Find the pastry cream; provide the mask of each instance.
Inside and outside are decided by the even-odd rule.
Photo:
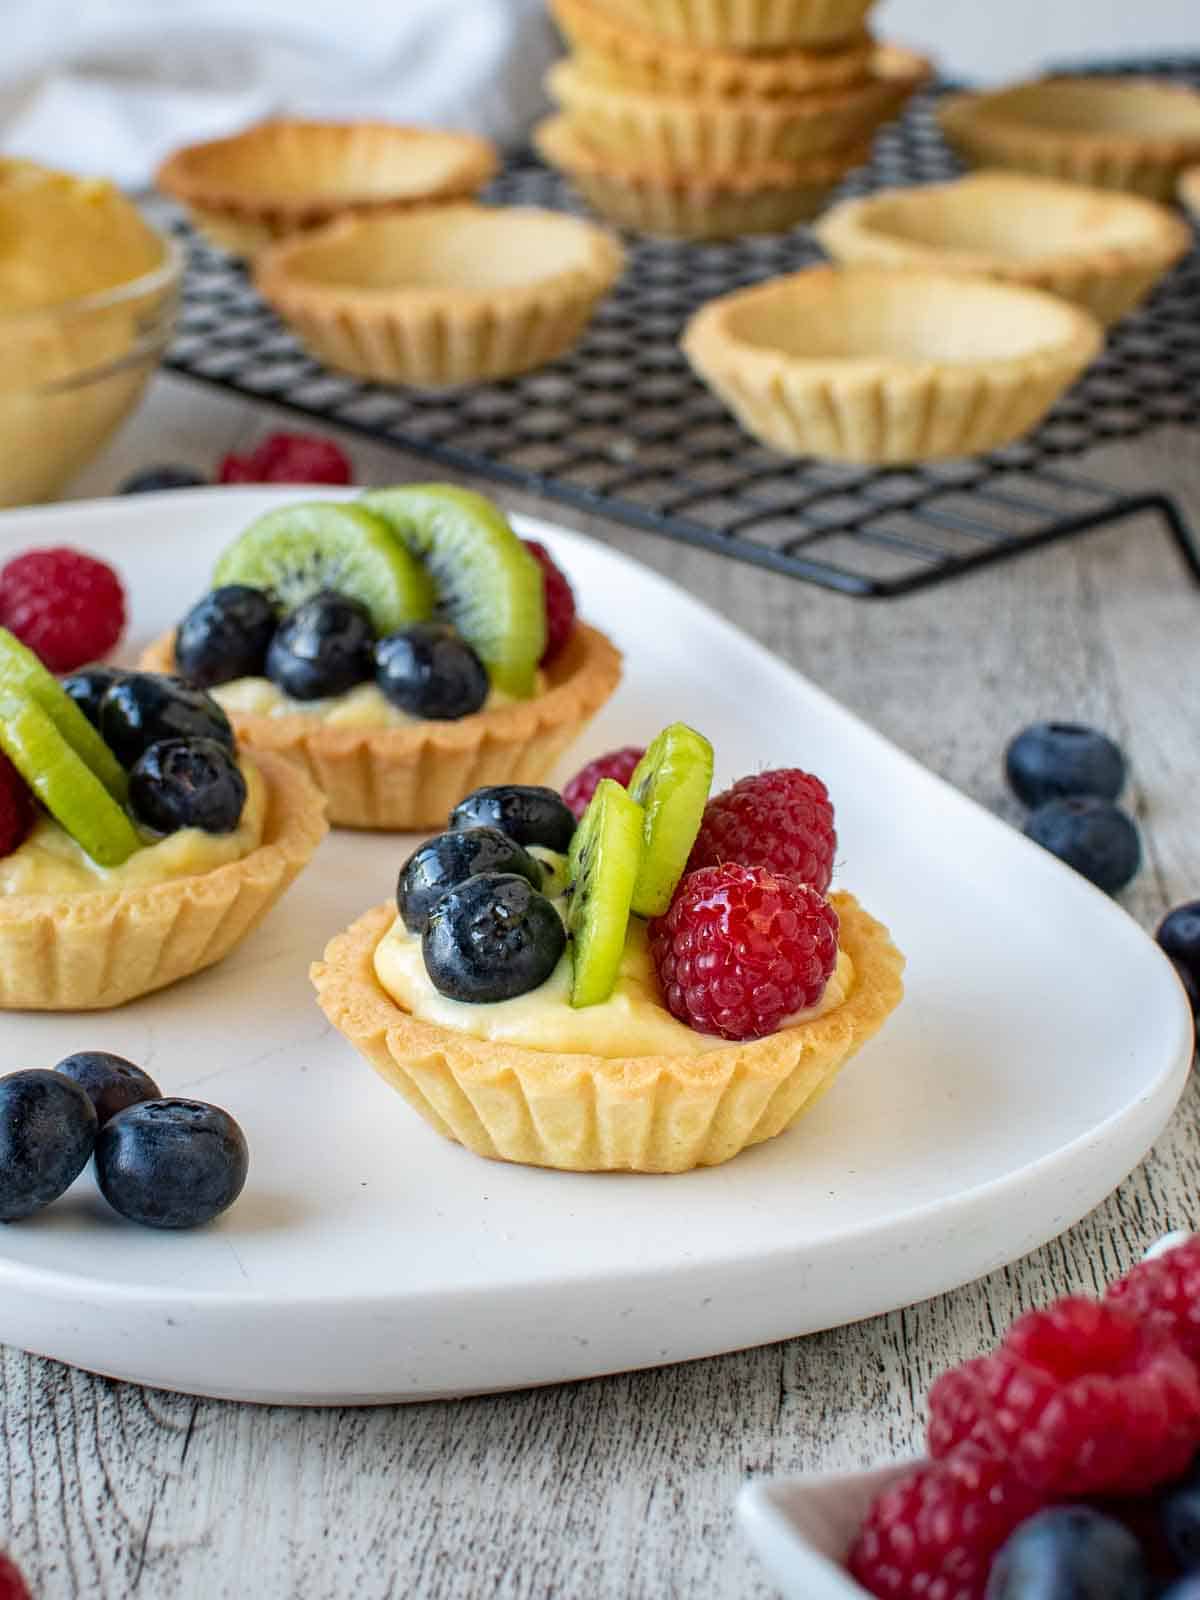
[[[414,1018],[481,1038],[544,1051],[614,1058],[671,1055],[702,1055],[726,1046],[727,1040],[695,1031],[675,1019],[661,1003],[645,923],[632,917],[617,983],[608,1001],[579,1010],[570,1006],[571,962],[569,948],[545,983],[529,993],[495,1004],[471,1004],[449,999],[435,989],[425,969],[420,937],[409,934],[399,917],[376,948],[374,959],[375,974],[388,995]],[[787,1019],[783,1026],[810,1020],[842,1005],[854,983],[853,965],[848,955],[840,950],[837,966],[818,1005]]]
[[[323,722],[331,727],[368,729],[413,725],[419,720],[390,703],[374,683],[364,683],[340,696],[310,701],[298,701],[287,697],[267,678],[245,677],[217,686],[209,691],[229,714],[277,717],[303,715]],[[482,709],[487,710],[514,703],[514,697],[493,687]],[[534,694],[544,693],[544,676],[538,672]]]
[[[255,765],[243,759],[240,765],[247,784],[247,796],[238,828],[226,834],[212,834],[190,827],[149,843],[119,866],[106,869],[96,864],[65,830],[49,817],[42,817],[20,847],[0,862],[0,895],[56,895],[99,892],[145,886],[203,874],[251,854],[263,841],[267,800],[264,782]]]

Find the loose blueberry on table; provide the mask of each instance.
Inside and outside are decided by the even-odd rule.
[[[1156,933],[1157,942],[1171,960],[1187,992],[1194,1014],[1200,1015],[1200,899],[1175,907],[1162,921]]]
[[[1077,796],[1089,796],[1116,801],[1126,781],[1126,762],[1120,747],[1107,736],[1082,724],[1048,720],[1027,727],[1010,742],[1005,757],[1006,775],[1015,795],[1033,809],[1047,802]]]
[[[164,464],[143,469],[125,479],[118,487],[118,493],[124,495],[166,491],[204,486],[208,481],[204,475],[191,467],[175,464]]]

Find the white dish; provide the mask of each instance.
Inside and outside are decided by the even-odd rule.
[[[0,1234],[0,1340],[113,1376],[201,1394],[277,1402],[368,1403],[507,1389],[701,1357],[837,1325],[916,1301],[993,1270],[1056,1235],[1097,1204],[1137,1163],[1165,1123],[1185,1083],[1193,1047],[1190,1014],[1171,966],[1126,914],[1059,863],[927,772],[747,638],[673,586],[601,545],[526,522],[565,561],[589,616],[627,651],[627,681],[566,765],[685,717],[714,738],[720,783],[766,764],[803,764],[827,779],[839,811],[840,880],[889,925],[909,958],[908,998],[886,1027],[797,1128],[722,1167],[674,1177],[571,1175],[487,1163],[438,1138],[323,1023],[306,972],[332,933],[391,892],[408,840],[337,833],[267,923],[220,968],[121,1011],[97,1016],[5,1015],[6,1062],[48,1065],[80,1047],[113,1049],[147,1065],[166,1089],[223,1103],[246,1127],[253,1159],[246,1194],[216,1226],[183,1236],[137,1230],[106,1212],[87,1176],[55,1207]],[[184,492],[4,514],[0,534],[4,549],[67,541],[115,560],[132,588],[133,652],[204,591],[215,554],[256,513],[311,493],[252,489]]]

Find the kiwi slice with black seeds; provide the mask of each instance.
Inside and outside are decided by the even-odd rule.
[[[568,861],[572,888],[568,904],[567,929],[572,941],[573,961],[571,1005],[579,1009],[604,1002],[612,994],[619,973],[642,848],[644,821],[642,809],[623,786],[611,779],[601,780],[572,839]]]
[[[18,704],[31,702],[38,706],[73,753],[118,804],[123,804],[127,795],[127,776],[118,759],[73,699],[33,652],[6,629],[0,628],[0,694]]]
[[[645,818],[642,854],[632,902],[633,910],[644,917],[663,915],[684,872],[701,825],[712,781],[715,754],[708,739],[684,723],[674,723],[663,729],[651,743],[629,779],[628,792],[643,809]]]

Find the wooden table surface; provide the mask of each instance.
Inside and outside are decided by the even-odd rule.
[[[11,1349],[0,1350],[0,1538],[24,1567],[37,1600],[136,1596],[164,1600],[504,1597],[605,1600],[687,1596],[748,1600],[774,1593],[733,1525],[734,1495],[747,1476],[863,1466],[913,1449],[922,1423],[921,1395],[941,1367],[983,1349],[1018,1311],[1068,1290],[1097,1288],[1164,1231],[1200,1220],[1200,1149],[1193,1087],[1146,1162],[1091,1217],[1034,1255],[959,1291],[855,1326],[711,1360],[505,1396],[362,1410],[262,1408],[203,1401],[95,1378]],[[1076,717],[1109,730],[1128,751],[1148,859],[1124,904],[1148,928],[1167,906],[1200,894],[1200,831],[1195,826],[1200,717],[1200,597],[1157,523],[1136,520],[901,601],[857,601],[512,495],[500,497],[516,509],[538,510],[630,552],[710,602],[922,761],[989,807],[1016,818],[1003,787],[1000,756],[1007,735],[1041,715]],[[271,412],[164,377],[135,421],[77,487],[77,493],[106,493],[130,467],[165,458],[203,466],[269,427]],[[1195,434],[1164,432],[1096,458],[1102,476],[1174,492],[1200,528],[1200,451]],[[400,453],[352,442],[362,480],[382,483],[431,470]]]

